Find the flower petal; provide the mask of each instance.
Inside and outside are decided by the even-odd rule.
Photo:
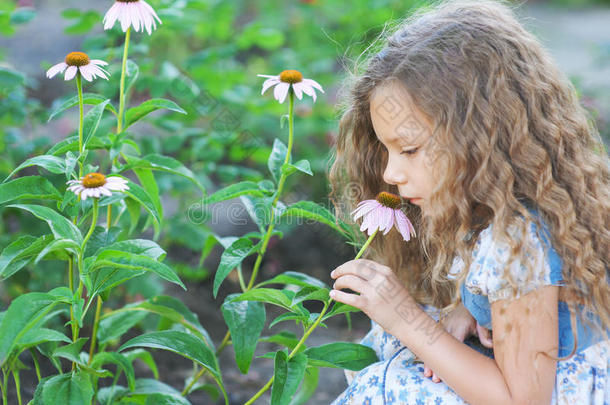
[[[53,66],[46,72],[46,77],[51,78],[55,76],[55,75],[64,71],[68,66],[64,61],[60,63]]]
[[[394,224],[395,210],[391,208],[383,206],[380,212],[380,230],[384,231],[383,234],[386,235],[392,228]]]
[[[262,88],[261,95],[270,87],[276,84],[278,84],[280,83],[279,79],[273,78],[269,78],[271,79],[267,79],[263,84]]]
[[[302,87],[303,87],[302,83],[299,82],[292,85],[293,91],[294,89],[295,94],[299,100],[302,99]]]
[[[90,64],[91,63],[98,66],[104,66],[108,65],[108,63],[102,60],[96,59],[92,59],[94,60],[90,60]]]
[[[262,77],[271,78],[275,78],[279,80],[279,76],[277,75],[269,75],[257,74],[257,76]]]
[[[287,95],[290,87],[290,83],[280,82],[274,89],[274,97],[281,103],[283,103],[286,98]]]
[[[323,94],[324,92],[324,91],[320,84],[314,80],[310,79],[305,79],[305,77],[302,81],[303,84],[316,88],[322,92]]]
[[[395,217],[396,227],[403,237],[404,241],[410,241],[411,236],[416,237],[415,230],[412,224],[405,214],[399,210],[395,210]]]
[[[117,2],[115,2],[112,7],[108,10],[104,17],[103,21],[104,25],[104,30],[107,30],[113,27],[118,17],[123,6],[123,3]]]
[[[372,210],[381,206],[381,205],[377,200],[373,199],[371,200],[365,200],[360,202],[357,207],[351,214],[354,220],[354,221],[361,217],[361,216],[365,215]]]
[[[71,80],[74,78],[78,71],[78,68],[75,66],[69,66],[66,71],[64,77],[66,81]]]
[[[87,65],[79,67],[79,70],[84,79],[90,82],[92,81],[94,76],[92,71],[91,70],[90,65]]]

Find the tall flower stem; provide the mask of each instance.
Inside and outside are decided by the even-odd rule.
[[[287,177],[285,173],[282,170],[278,183],[276,194],[271,206],[270,223],[263,240],[263,243],[257,257],[246,291],[250,290],[253,286],[257,276],[264,255],[273,230],[275,225],[274,223],[275,217],[275,210],[281,194],[283,190],[283,187]],[[294,93],[291,87],[289,95],[289,140],[284,165],[290,161],[291,150],[293,145],[293,133],[294,111]]]
[[[83,286],[82,277],[84,270],[83,265],[84,257],[84,253],[87,242],[91,236],[97,223],[98,215],[99,214],[98,199],[94,197],[93,202],[93,215],[91,224],[89,230],[84,238],[79,251],[78,258],[79,280],[79,284],[77,294],[78,298],[82,297]],[[79,330],[78,322],[73,321],[72,325],[73,325],[75,332],[73,335],[73,339],[74,343],[78,338]],[[83,319],[86,312],[86,307],[82,315],[81,320]],[[72,369],[75,370],[75,364],[73,361],[72,365]]]
[[[375,237],[379,230],[379,228],[375,230],[369,237],[356,256],[354,260],[359,259],[364,252],[368,247],[372,241],[374,237]]]
[[[94,354],[96,342],[96,336],[98,328],[100,316],[102,305],[102,300],[100,296],[98,294],[97,299],[97,304],[94,322],[91,340],[91,344],[90,347],[88,364],[90,364],[92,360]]]
[[[20,390],[20,384],[19,371],[14,371],[12,372],[15,384],[18,401],[18,405],[22,405],[22,402]]]
[[[270,223],[266,232],[263,238],[263,242],[254,265],[250,280],[246,288],[244,288],[242,282],[242,290],[245,292],[253,288],[261,263],[274,228],[275,209],[279,200],[287,175],[282,172],[278,181],[278,186],[275,197],[271,205]],[[290,161],[291,150],[293,145],[294,131],[294,93],[291,87],[289,94],[289,137],[286,156],[284,162],[287,163]],[[185,388],[182,392],[182,396],[186,395],[197,380],[206,372],[206,368],[202,368],[193,379],[190,385]],[[230,331],[227,331],[220,346],[216,352],[217,357],[221,352],[228,343],[231,335]]]
[[[121,75],[119,91],[119,110],[117,118],[117,135],[121,133],[123,129],[125,104],[125,91],[126,69],[126,62],[127,64],[129,46],[131,30],[131,26],[127,29],[125,37],[123,55],[121,71]],[[107,211],[107,227],[110,228],[112,224],[112,206],[108,204]],[[115,157],[112,162],[112,166],[116,166],[117,162],[117,157]]]
[[[291,352],[287,357],[288,362],[292,357],[298,353],[298,351],[313,331],[318,326],[327,310],[329,305],[332,300],[330,300],[324,304],[324,307],[314,323],[307,330],[294,348]],[[274,376],[272,376],[268,382],[251,398],[243,405],[250,405],[253,403],[270,388],[274,380]]]
[[[78,95],[79,111],[79,124],[78,128],[79,146],[79,179],[83,174],[83,166],[82,155],[84,151],[83,148],[83,132],[84,110],[83,94],[82,87],[82,83],[81,74],[79,71],[76,75],[76,79]]]

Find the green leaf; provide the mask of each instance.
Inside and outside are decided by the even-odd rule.
[[[287,271],[276,276],[271,279],[265,281],[258,284],[260,286],[271,284],[297,285],[303,287],[311,287],[328,288],[327,284],[318,279],[303,273],[292,271]]]
[[[305,373],[305,369],[307,364],[307,358],[304,354],[300,353],[289,359],[284,351],[277,351],[274,361],[274,378],[271,395],[271,405],[283,405],[288,403],[298,388]]]
[[[115,364],[118,368],[122,369],[126,376],[130,390],[132,391],[135,390],[135,374],[133,366],[127,357],[120,353],[112,352],[103,352],[95,354],[91,362],[90,367],[94,368],[98,368],[105,364],[110,363]]]
[[[323,321],[329,318],[338,314],[356,312],[360,312],[361,310],[359,308],[355,307],[339,302],[335,302],[331,310],[324,315],[322,319],[322,321]]]
[[[141,335],[129,340],[118,349],[119,352],[132,347],[146,347],[163,349],[173,352],[197,362],[203,367],[207,369],[218,381],[221,379],[217,360],[213,351],[200,339],[193,335],[178,331],[162,331],[158,332],[153,332]]]
[[[272,150],[267,163],[270,171],[276,183],[278,182],[281,175],[281,171],[285,161],[287,153],[287,147],[282,141],[277,138],[275,138]]]
[[[289,163],[283,164],[281,168],[281,172],[288,176],[296,171],[300,171],[309,175],[313,176],[310,165],[310,161],[303,159],[293,164]]]
[[[292,301],[292,305],[305,301],[315,300],[320,301],[326,303],[330,300],[329,293],[330,290],[328,288],[308,287],[303,287],[296,293]]]
[[[41,250],[53,240],[53,235],[45,235],[38,238],[29,235],[25,235],[20,237],[5,248],[0,255],[0,281],[3,281],[20,270],[30,262],[34,256],[38,255]]]
[[[59,347],[53,351],[53,357],[61,357],[67,359],[72,362],[81,363],[80,355],[82,348],[88,340],[90,338],[82,337],[74,342],[64,346]]]
[[[13,300],[0,322],[0,366],[4,364],[13,349],[20,339],[55,307],[61,301],[58,297],[50,293],[44,293],[32,292],[20,296]]]
[[[79,147],[78,136],[73,136],[63,140],[56,144],[47,151],[47,155],[51,155],[56,156],[62,155],[68,152],[79,152]],[[109,149],[110,147],[107,140],[103,140],[99,138],[95,137],[90,139],[87,146],[89,150],[100,149]]]
[[[83,146],[86,150],[89,140],[95,135],[105,108],[109,104],[111,100],[107,99],[92,108],[85,116],[83,122]]]
[[[62,196],[59,192],[46,178],[39,176],[28,176],[26,177],[21,177],[6,183],[0,184],[0,204],[1,204],[18,199],[46,199],[61,200]]]
[[[155,227],[155,234],[158,234],[162,219],[162,211],[158,210],[156,205],[153,201],[150,195],[143,188],[132,181],[128,180],[128,184],[129,190],[125,191],[124,193],[144,207],[145,210],[149,212],[152,216],[154,221]]]
[[[113,243],[104,249],[122,251],[138,255],[143,255],[162,262],[166,256],[166,251],[153,241],[145,239],[133,239]]]
[[[269,328],[271,328],[277,324],[284,321],[291,320],[300,321],[304,323],[308,321],[310,316],[309,314],[305,314],[295,313],[287,312],[289,313],[284,313],[278,316],[269,324]]]
[[[72,240],[68,239],[56,239],[44,247],[37,256],[34,261],[34,264],[36,264],[51,252],[58,251],[64,252],[67,251],[75,255],[77,255],[80,250],[80,246]]]
[[[229,186],[217,191],[204,199],[204,204],[212,204],[218,202],[227,200],[238,197],[245,194],[258,196],[261,197],[265,195],[260,189],[258,184],[254,182],[250,181],[244,181],[238,183],[229,185]]]
[[[205,188],[199,181],[191,170],[187,168],[180,162],[174,158],[157,154],[150,154],[140,158],[133,156],[125,156],[128,165],[121,168],[121,172],[130,169],[144,168],[163,171],[182,176],[190,180],[205,194]]]
[[[153,239],[157,239],[160,231],[160,225],[163,218],[163,208],[161,203],[159,191],[157,183],[151,169],[135,169],[133,170],[150,199],[159,215],[160,221],[158,226],[155,226],[155,234]]]
[[[113,313],[100,319],[97,335],[99,343],[103,344],[120,337],[149,314],[143,311],[131,311],[129,312],[123,312]]]
[[[169,296],[156,296],[146,301],[138,303],[131,304],[101,317],[100,324],[108,325],[109,329],[115,326],[119,330],[104,332],[110,336],[120,336],[140,318],[124,316],[129,313],[144,314],[151,313],[156,314],[174,323],[182,325],[203,341],[213,350],[214,346],[213,342],[205,328],[201,325],[197,316],[193,313],[181,302],[177,299]],[[123,319],[127,325],[118,325]],[[105,338],[105,341],[110,339]]]
[[[185,290],[187,289],[174,271],[170,267],[147,256],[141,255],[115,250],[106,249],[99,253],[96,259],[87,270],[87,273],[91,273],[103,267],[110,267],[122,269],[126,269],[136,271],[149,271],[154,273],[164,279],[180,286]]]
[[[65,159],[54,156],[48,155],[39,155],[41,156],[36,156],[26,160],[26,161],[21,164],[8,175],[3,182],[5,182],[10,178],[16,173],[21,170],[27,167],[33,166],[37,166],[42,167],[51,172],[55,174],[64,174],[66,169],[65,164]]]
[[[43,404],[80,405],[90,403],[94,393],[93,387],[88,374],[81,372],[57,375],[52,377],[45,382],[42,391],[42,400]]]
[[[18,342],[19,350],[22,350],[32,346],[36,346],[44,342],[53,341],[60,342],[71,343],[71,339],[64,334],[60,332],[53,329],[45,328],[34,328],[26,332]]]
[[[101,226],[96,226],[92,234],[87,243],[86,248],[84,254],[85,257],[90,257],[95,255],[97,251],[107,247],[114,243],[117,239],[122,229],[117,226],[113,226],[109,229]],[[115,249],[113,250],[125,250],[123,249]]]
[[[25,81],[25,76],[21,73],[15,70],[9,69],[4,67],[0,67],[0,92],[9,92],[16,88],[24,85]]]
[[[326,208],[312,201],[300,201],[287,207],[280,217],[287,218],[309,219],[326,224],[341,234],[345,233],[342,228],[335,223],[336,217]]]
[[[341,368],[356,371],[358,371],[371,364],[379,361],[376,352],[371,348],[361,344],[345,342],[335,342],[320,346],[307,348],[304,352],[308,359],[308,364],[314,366]]]
[[[318,385],[319,375],[319,368],[315,367],[306,367],[305,373],[301,388],[293,398],[289,405],[302,405],[306,403],[312,397],[316,390]]]
[[[136,349],[122,353],[132,364],[135,359],[139,359],[149,367],[152,372],[155,379],[159,379],[159,375],[157,367],[153,357],[149,352],[143,349]]]
[[[294,296],[294,292],[287,290],[280,290],[268,288],[256,288],[245,292],[232,299],[235,301],[258,301],[276,305],[296,313],[300,313],[299,309],[292,306],[292,300]]]
[[[66,218],[53,210],[47,207],[36,205],[14,204],[6,207],[19,208],[28,211],[38,218],[47,222],[56,239],[70,239],[80,245],[83,239],[79,229],[70,221]]]
[[[56,116],[62,112],[74,106],[78,105],[78,95],[77,95],[65,101],[49,115],[48,121],[52,120]],[[99,105],[99,104],[107,101],[106,97],[97,94],[89,93],[83,93],[83,104],[94,105]],[[115,115],[117,115],[117,111],[115,109],[112,104],[108,103],[105,105],[105,109],[109,110]]]
[[[221,308],[222,314],[231,334],[235,355],[236,362],[240,370],[243,374],[247,374],[257,345],[258,339],[264,327],[266,318],[265,308],[263,304],[259,302],[243,301],[229,301],[232,296],[228,296]]]
[[[239,266],[244,259],[256,251],[257,251],[259,244],[255,245],[253,243],[249,238],[239,238],[230,245],[223,253],[217,270],[215,275],[213,287],[213,295],[216,297],[221,284],[228,275],[235,267]]]
[[[184,114],[188,113],[180,107],[174,101],[159,98],[148,100],[136,107],[130,108],[126,113],[125,125],[123,129],[126,130],[130,126],[152,112],[161,109],[166,109]]]
[[[292,332],[286,331],[281,331],[281,332],[271,336],[260,338],[260,341],[280,344],[286,347],[291,351],[295,348],[298,343],[300,339]]]

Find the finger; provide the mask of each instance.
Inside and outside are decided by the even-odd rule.
[[[432,381],[436,383],[440,382],[440,378],[435,374],[433,374]]]
[[[383,266],[373,261],[365,259],[357,259],[346,262],[334,269],[331,273],[331,278],[335,279],[343,275],[350,274],[356,275],[366,280],[372,280],[377,274],[386,271],[383,269],[387,266]]]
[[[424,374],[426,377],[430,377],[431,375],[431,371],[429,367],[424,364]]]
[[[493,344],[493,343],[490,330],[487,329],[483,327],[477,323],[476,327],[477,333],[479,337],[480,342],[486,347],[488,348],[492,348]]]
[[[362,293],[365,288],[365,280],[355,275],[348,274],[342,276],[337,279],[333,285],[333,289],[338,290],[348,288],[356,292]]]
[[[336,290],[330,290],[329,295],[333,300],[362,309],[363,305],[362,304],[361,298],[359,295],[347,293],[342,291]]]

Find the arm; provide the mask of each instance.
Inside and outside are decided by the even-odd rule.
[[[416,326],[402,322],[395,335],[419,357],[423,359],[458,395],[471,404],[550,404],[556,373],[556,362],[539,354],[536,361],[536,351],[544,351],[553,356],[557,355],[558,331],[557,308],[558,286],[546,286],[513,300],[498,300],[492,304],[492,329],[498,331],[494,336],[494,360],[483,355],[459,341],[445,331],[431,318],[423,312],[413,300],[407,304],[414,313],[420,312]],[[429,339],[430,331],[434,331],[435,340]],[[528,311],[528,307],[537,309]]]
[[[494,331],[494,359],[489,358],[459,341],[447,332],[423,311],[388,267],[367,259],[359,259],[344,263],[331,273],[331,277],[336,278],[332,298],[361,309],[387,331],[396,337],[415,354],[420,358],[461,397],[470,404],[477,405],[497,404],[501,405],[550,404],[556,373],[556,362],[541,355],[536,358],[536,352],[544,351],[553,356],[557,355],[558,331],[557,301],[558,297],[558,286],[545,286],[514,300],[498,300],[492,304],[492,327]],[[360,296],[337,290],[347,288],[360,293]]]

